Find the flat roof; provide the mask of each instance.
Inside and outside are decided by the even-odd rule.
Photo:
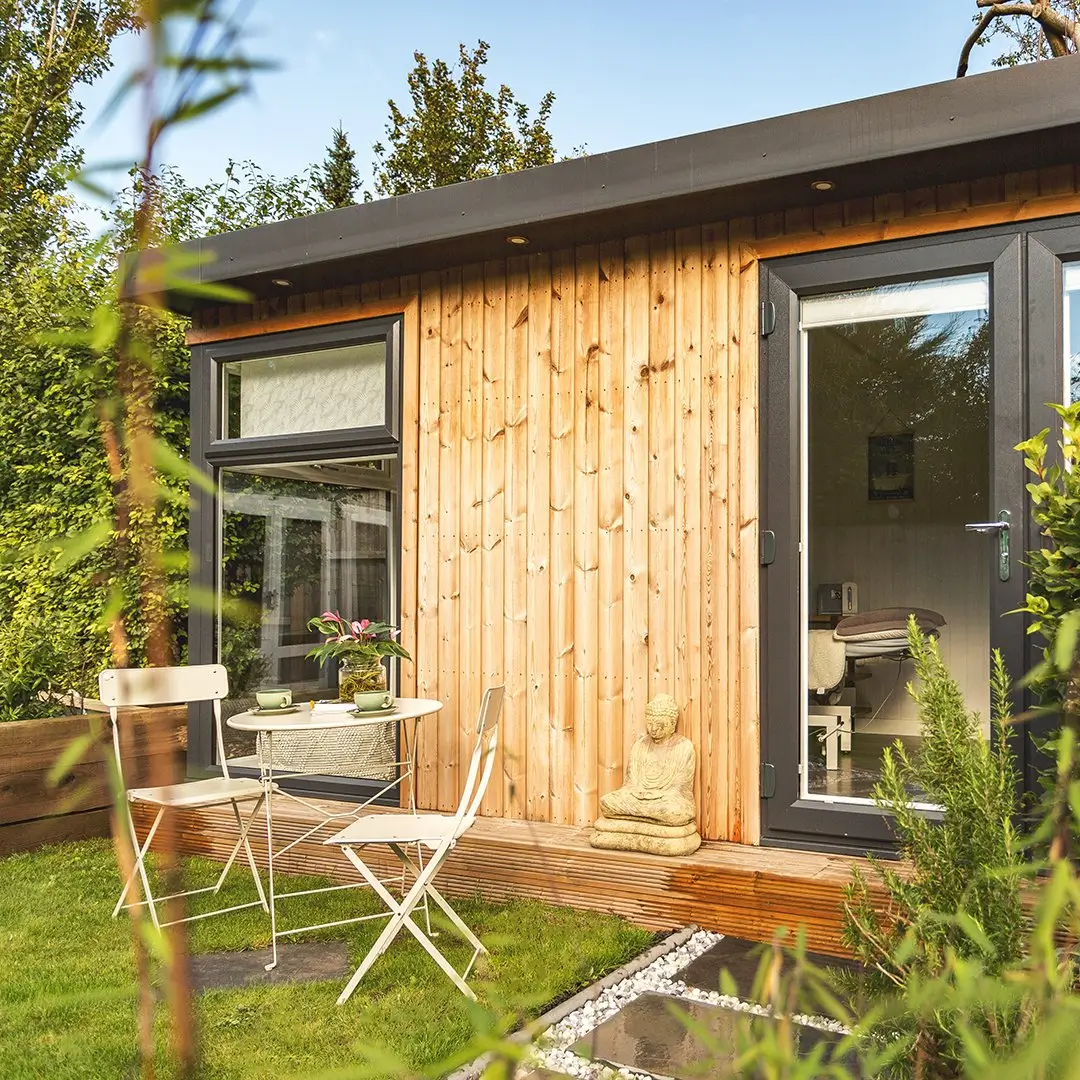
[[[282,295],[269,279],[284,276],[302,291],[657,230],[1057,164],[1080,161],[1080,56],[1024,65],[510,173],[382,200],[190,242],[183,247],[207,258],[194,272],[200,282],[230,282],[260,297]],[[832,179],[837,188],[824,196],[809,189],[813,178]],[[527,248],[510,248],[505,237],[511,233],[529,236]],[[170,300],[181,310],[196,306],[190,298],[175,296]]]

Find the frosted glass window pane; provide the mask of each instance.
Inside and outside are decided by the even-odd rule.
[[[851,324],[882,319],[913,317],[989,310],[989,281],[985,273],[948,278],[895,284],[804,299],[801,304],[801,328],[806,329],[839,324]]]
[[[384,340],[223,364],[224,427],[227,438],[250,438],[382,425],[386,420],[386,377],[387,347]]]

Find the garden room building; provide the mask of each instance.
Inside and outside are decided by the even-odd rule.
[[[461,884],[609,907],[656,922],[696,921],[752,936],[802,915],[820,948],[834,942],[841,873],[829,860],[888,845],[889,826],[870,799],[883,748],[898,737],[916,746],[919,729],[896,612],[918,611],[975,709],[988,715],[989,649],[999,646],[1016,674],[1028,665],[1022,616],[1025,550],[1035,543],[1016,443],[1053,422],[1045,403],[1070,399],[1080,382],[1080,61],[1068,57],[404,196],[199,241],[201,281],[236,285],[251,294],[245,305],[170,298],[192,316],[192,460],[216,482],[217,498],[196,495],[191,532],[196,582],[224,599],[219,611],[191,613],[190,661],[228,665],[238,710],[257,685],[282,685],[310,697],[336,693],[335,676],[310,661],[308,619],[326,609],[396,624],[413,659],[393,668],[398,693],[441,700],[443,709],[419,728],[414,793],[421,808],[453,809],[484,685],[507,686],[498,762],[483,809],[501,843],[488,861],[462,850]],[[619,786],[649,699],[669,692],[696,752],[697,823],[706,844],[688,860],[594,853],[582,839],[605,793]],[[314,795],[349,799],[380,782],[373,768],[304,782]],[[207,717],[193,719],[188,766],[215,767]],[[208,821],[184,833],[191,851],[216,851]],[[239,768],[254,748],[233,746]]]

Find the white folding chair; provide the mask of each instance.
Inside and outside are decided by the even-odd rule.
[[[457,811],[453,816],[430,814],[380,814],[363,816],[323,843],[338,845],[389,910],[389,921],[338,998],[339,1005],[346,1001],[375,961],[386,951],[403,927],[409,931],[463,994],[475,1001],[475,994],[465,982],[480,952],[488,952],[451,907],[432,882],[459,838],[471,827],[479,809],[493,769],[504,690],[503,685],[485,690],[477,722],[477,738]],[[412,918],[413,911],[428,898],[436,904],[473,948],[473,954],[463,973],[459,974]],[[387,844],[415,880],[399,903],[372,870],[361,859],[355,850],[373,844]],[[425,864],[416,865],[406,850],[409,845],[421,845],[433,853]]]
[[[178,897],[219,891],[243,846],[259,899],[252,902],[214,910],[174,921],[189,921],[256,906],[270,912],[247,835],[266,797],[260,780],[229,776],[222,733],[221,700],[228,695],[228,675],[223,665],[104,670],[98,677],[100,700],[109,707],[116,764],[123,783],[119,710],[123,708],[212,701],[218,756],[223,775],[169,785],[126,790],[126,812],[136,861],[113,911],[113,917],[129,907],[147,905],[156,928],[170,923],[160,923],[156,904]],[[231,805],[239,831],[238,839],[215,885],[156,898],[152,894],[144,861],[166,811],[222,806]],[[143,845],[139,844],[129,804],[142,802],[159,808]],[[133,904],[124,904],[137,873],[140,878],[146,899]],[[241,819],[240,803],[256,804],[245,822]]]

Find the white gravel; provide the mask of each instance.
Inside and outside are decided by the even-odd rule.
[[[758,1015],[768,1015],[769,1010],[763,1006],[735,997],[688,986],[677,977],[684,968],[722,939],[723,935],[708,931],[697,931],[681,945],[675,947],[641,970],[602,992],[547,1030],[532,1048],[532,1063],[585,1080],[608,1080],[615,1077],[642,1078],[648,1080],[649,1074],[613,1068],[578,1057],[569,1049],[580,1039],[642,994],[650,991],[666,995],[678,1000],[691,1000]],[[845,1034],[847,1029],[835,1021],[822,1017],[794,1015],[796,1023]]]

